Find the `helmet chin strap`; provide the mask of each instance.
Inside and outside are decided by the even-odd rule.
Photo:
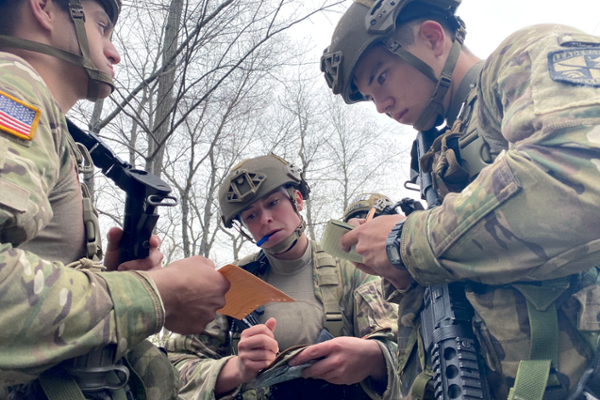
[[[463,42],[467,31],[461,26],[456,31],[456,35],[440,76],[438,78],[430,66],[403,48],[399,42],[392,37],[387,41],[386,46],[388,50],[400,57],[436,84],[436,86],[428,103],[422,113],[413,126],[417,131],[423,131],[431,128],[432,121],[436,124],[439,119],[438,115],[443,117],[444,113],[442,102],[451,85],[452,81],[451,77],[459,57]]]
[[[52,56],[75,65],[84,69],[88,76],[88,85],[86,98],[91,101],[95,101],[98,99],[100,83],[105,83],[111,87],[111,92],[114,91],[114,83],[110,75],[98,70],[91,60],[88,42],[84,24],[85,20],[85,16],[83,12],[83,8],[79,0],[71,0],[69,4],[71,21],[73,21],[79,46],[82,56],[45,44],[17,37],[4,35],[0,35],[0,47],[9,47],[32,51]]]

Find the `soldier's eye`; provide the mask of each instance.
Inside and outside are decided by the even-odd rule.
[[[381,85],[385,82],[387,74],[387,72],[382,72],[377,78],[377,82]]]

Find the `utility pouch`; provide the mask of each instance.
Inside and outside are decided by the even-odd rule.
[[[456,131],[453,129],[437,137],[428,151],[419,161],[420,167],[425,173],[431,173],[433,186],[442,200],[449,192],[459,192],[469,184],[469,171],[462,167],[458,144],[458,140],[462,135],[461,131]],[[460,121],[456,121],[455,126],[460,123]]]

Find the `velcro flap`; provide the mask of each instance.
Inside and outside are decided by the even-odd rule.
[[[25,212],[27,209],[30,193],[26,190],[11,182],[0,178],[0,204],[7,206],[17,211],[21,212]]]

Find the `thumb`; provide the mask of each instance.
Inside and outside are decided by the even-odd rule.
[[[275,318],[269,318],[271,319],[267,320],[265,324],[270,331],[273,332],[274,332],[276,326],[276,322]]]

